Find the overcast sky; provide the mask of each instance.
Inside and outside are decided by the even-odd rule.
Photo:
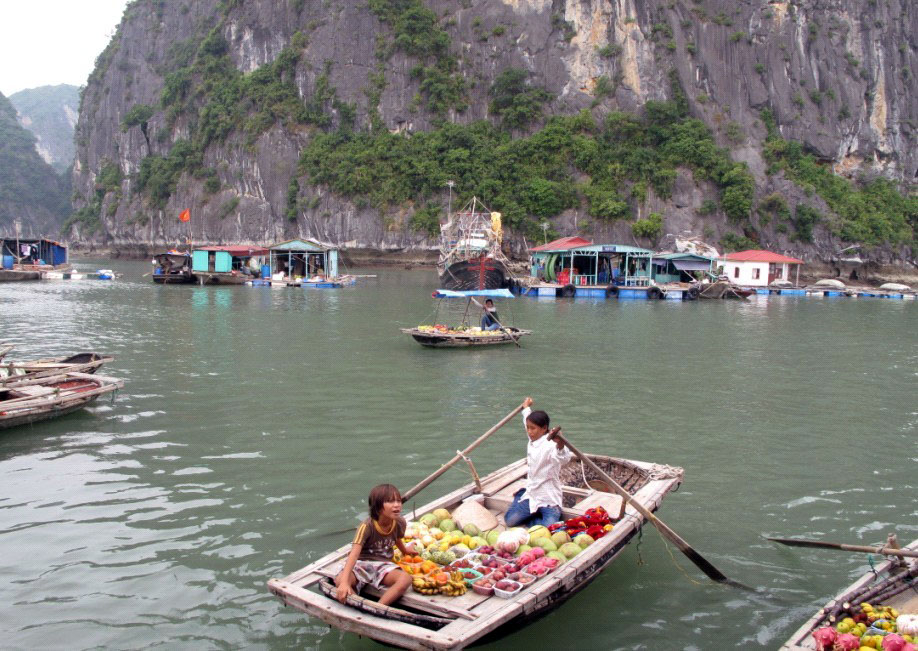
[[[27,88],[65,83],[80,86],[84,85],[93,68],[95,59],[105,48],[119,23],[128,0],[0,0],[0,91],[6,96]]]

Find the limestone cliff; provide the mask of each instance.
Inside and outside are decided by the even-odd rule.
[[[67,173],[73,161],[75,150],[73,134],[78,115],[79,99],[79,90],[76,86],[62,84],[54,86],[44,86],[23,90],[9,96],[9,100],[16,109],[20,123],[36,137],[36,149],[43,160],[60,173]]]
[[[300,155],[321,134],[394,132],[414,140],[418,134],[484,120],[519,138],[538,132],[548,118],[587,111],[599,123],[612,111],[640,113],[649,102],[672,100],[709,128],[712,137],[755,181],[745,215],[731,213],[724,183],[706,177],[704,169],[680,164],[663,186],[623,174],[613,194],[625,207],[601,213],[580,189],[552,209],[521,201],[516,227],[510,240],[518,251],[544,218],[562,235],[579,231],[598,240],[654,244],[661,235],[690,233],[712,241],[748,242],[814,259],[828,259],[866,237],[865,255],[880,262],[912,262],[916,211],[910,202],[895,225],[875,233],[839,225],[853,219],[832,197],[775,162],[778,155],[812,154],[818,164],[850,179],[888,178],[906,196],[918,173],[918,151],[913,147],[918,117],[916,37],[918,10],[910,0],[422,0],[206,0],[179,4],[134,0],[82,95],[73,178],[78,212],[73,236],[115,247],[172,244],[188,232],[175,216],[190,207],[194,240],[268,242],[299,236],[315,237],[353,248],[383,251],[430,249],[435,243],[416,216],[427,206],[447,204],[443,184],[405,200],[388,201],[369,190],[351,192],[319,176],[317,160],[308,165]],[[526,88],[545,92],[545,106],[529,105],[531,119],[513,127],[509,113],[496,114],[495,85],[509,68],[526,70]],[[574,182],[584,189],[591,176],[578,166],[569,177],[545,179],[561,192]],[[662,229],[634,229],[633,220],[662,214]]]

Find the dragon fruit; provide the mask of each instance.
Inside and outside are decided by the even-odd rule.
[[[899,635],[894,633],[885,636],[882,643],[883,651],[902,651],[906,644],[906,640]]]
[[[845,633],[838,636],[836,639],[833,647],[834,651],[855,651],[860,648],[860,638],[850,633]]]
[[[823,627],[813,632],[813,635],[818,651],[830,651],[838,635],[834,629],[830,627]]]

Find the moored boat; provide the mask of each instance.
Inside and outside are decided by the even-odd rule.
[[[474,290],[507,288],[511,286],[512,277],[508,269],[508,261],[501,249],[503,232],[500,213],[490,211],[474,196],[461,211],[448,216],[447,223],[441,225],[440,250],[438,269],[441,287],[451,290]]]
[[[883,606],[894,609],[900,614],[911,614],[913,622],[918,626],[918,558],[892,559],[878,564],[862,577],[841,592],[820,609],[780,647],[781,651],[815,651],[824,648],[814,636],[814,632],[827,627],[838,633],[837,627],[847,618],[869,620],[862,604],[870,604],[869,610],[879,612]],[[905,546],[905,550],[918,551],[918,539]],[[884,636],[891,631],[882,631]],[[842,626],[845,631],[850,627]]]
[[[192,271],[192,258],[190,253],[176,250],[170,250],[153,256],[152,262],[153,266],[152,278],[154,283],[163,284],[178,284],[195,282],[195,277]]]
[[[268,249],[261,247],[241,245],[237,246],[213,246],[201,247],[194,250],[192,256],[192,271],[197,280],[201,284],[241,285],[247,283],[260,274],[268,253]]]
[[[23,378],[17,382],[0,386],[0,430],[59,417],[85,407],[95,401],[102,395],[109,394],[123,387],[123,381],[115,378],[84,373],[71,372],[40,378]]]
[[[103,364],[113,361],[114,357],[93,352],[87,352],[64,357],[47,358],[21,362],[8,362],[0,364],[0,386],[26,378],[33,379],[52,376],[67,372],[95,373]]]
[[[562,470],[563,498],[562,519],[585,517],[589,510],[602,506],[614,522],[611,530],[564,563],[507,598],[470,590],[459,596],[431,595],[409,590],[393,607],[382,607],[366,597],[350,597],[346,606],[335,600],[333,579],[351,547],[344,546],[286,577],[269,581],[269,590],[285,603],[340,629],[369,637],[386,644],[411,649],[460,649],[482,640],[499,637],[555,608],[584,588],[612,562],[645,524],[644,517],[630,504],[623,510],[621,497],[590,488],[600,477],[580,462],[572,461]],[[526,481],[527,466],[524,458],[406,514],[411,519],[440,508],[452,510],[464,502],[478,501],[500,521],[514,494]],[[683,477],[682,469],[600,455],[590,455],[590,459],[625,488],[634,501],[650,511],[656,511],[667,494],[677,488]],[[364,592],[371,597],[380,596],[378,591],[368,589]]]
[[[420,326],[415,328],[402,328],[401,332],[411,335],[421,345],[429,347],[466,347],[508,344],[518,342],[519,338],[523,336],[531,335],[533,331],[510,327],[502,331],[483,331],[479,328],[470,328],[466,330],[449,330],[444,327],[441,331],[434,326]]]

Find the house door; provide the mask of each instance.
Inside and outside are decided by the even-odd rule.
[[[768,270],[768,284],[771,285],[776,278],[776,263],[770,263]]]

